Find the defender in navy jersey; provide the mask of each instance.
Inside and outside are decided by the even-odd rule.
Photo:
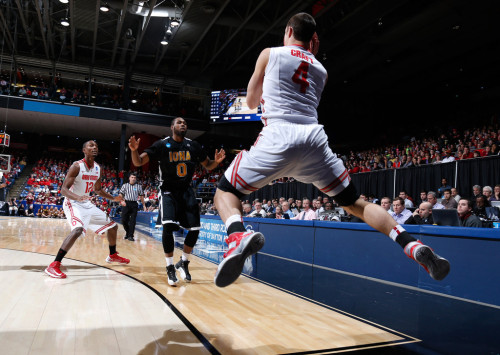
[[[317,109],[327,78],[327,72],[315,56],[319,48],[315,19],[310,14],[300,13],[291,17],[285,29],[284,46],[264,49],[258,59],[247,89],[247,104],[252,110],[261,103],[263,128],[256,142],[249,151],[242,151],[234,160],[219,183],[214,201],[221,218],[225,222],[228,235],[227,242],[229,248],[218,268],[214,281],[217,286],[224,287],[234,282],[241,274],[245,260],[264,246],[264,236],[260,232],[246,231],[243,223],[240,198],[263,187],[273,180],[285,176],[291,176],[305,183],[311,183],[338,203],[349,213],[364,220],[369,225],[388,236],[403,247],[406,254],[425,268],[433,279],[441,280],[449,273],[450,266],[448,261],[434,253],[432,249],[418,241],[407,232],[380,206],[360,199],[342,162],[329,148],[328,139],[322,125],[318,125]]]
[[[171,124],[172,136],[156,141],[139,156],[138,150],[140,139],[136,140],[134,136],[130,137],[129,144],[132,154],[132,160],[135,166],[141,166],[152,160],[157,160],[159,164],[160,190],[159,201],[159,218],[163,226],[162,242],[166,258],[168,283],[174,287],[177,283],[176,270],[178,270],[182,279],[187,282],[191,282],[191,276],[188,269],[189,257],[198,238],[200,226],[200,214],[198,202],[195,197],[193,190],[190,186],[197,163],[209,170],[216,168],[225,158],[225,152],[222,148],[220,151],[216,150],[214,160],[210,160],[206,152],[199,143],[185,137],[187,130],[186,120],[179,117],[173,120]],[[173,232],[181,228],[188,230],[183,249],[183,253],[179,262],[174,265],[173,261],[174,241]]]

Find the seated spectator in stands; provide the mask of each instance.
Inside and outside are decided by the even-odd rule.
[[[23,203],[20,203],[18,209],[18,216],[24,217],[28,214],[25,212],[27,212],[25,208]]]
[[[434,224],[432,214],[432,205],[428,202],[422,202],[418,208],[414,211],[411,217],[406,220],[405,224],[427,224],[431,225]]]
[[[271,214],[272,217],[276,219],[290,219],[290,217],[288,214],[284,213],[281,205],[277,205],[275,208],[275,213]]]
[[[391,211],[391,199],[388,197],[383,197],[381,200],[381,207],[382,207],[387,211],[390,213]]]
[[[451,150],[446,150],[445,154],[446,154],[442,161],[444,163],[452,162],[455,161],[455,157],[452,154]]]
[[[397,197],[393,199],[392,203],[393,211],[388,213],[394,218],[394,220],[399,224],[404,224],[408,218],[412,215],[411,211],[410,211],[405,208],[405,203],[402,197]]]
[[[443,198],[444,196],[444,191],[448,189],[449,189],[453,188],[448,184],[447,179],[448,178],[442,178],[441,182],[441,186],[439,187],[437,191],[440,197]]]
[[[15,198],[11,198],[8,202],[9,208],[9,214],[10,216],[14,216],[17,215],[18,210],[18,206],[17,202]]]
[[[293,208],[297,209],[298,212],[301,212],[303,208],[302,204],[302,200],[298,199],[296,200],[295,201],[295,206],[291,206],[292,210]]]
[[[48,206],[44,208],[42,212],[42,216],[40,217],[45,218],[49,218],[51,217],[49,208],[48,207]]]
[[[472,213],[472,204],[470,200],[466,199],[461,199],[458,204],[457,209],[461,225],[464,227],[482,227],[482,223],[480,219]]]
[[[491,203],[487,200],[485,196],[481,195],[476,197],[476,201],[475,206],[473,209],[473,213],[482,220],[486,220],[489,219],[487,215],[486,208],[487,207],[491,207]]]
[[[399,193],[399,197],[403,199],[404,200],[404,204],[405,208],[410,208],[414,207],[414,205],[412,201],[407,194],[406,190],[401,190]]]
[[[245,217],[249,216],[249,215],[252,211],[252,206],[248,203],[244,203],[242,207],[243,213],[243,217]]]
[[[461,198],[462,197],[458,194],[458,190],[455,188],[451,188],[451,195],[455,200],[457,203],[458,205],[458,203]]]
[[[333,211],[334,209],[333,204],[331,202],[327,202],[325,205],[324,210],[326,212]]]
[[[303,198],[302,202],[303,210],[296,216],[290,219],[299,220],[314,220],[316,219],[316,215],[315,211],[311,208],[310,203],[311,203],[309,199],[307,198]]]
[[[469,159],[473,158],[473,154],[470,151],[469,147],[465,146],[467,147],[464,147],[461,159]]]
[[[427,202],[427,192],[424,190],[423,189],[420,193],[419,203],[420,201],[420,203],[425,202]]]
[[[445,208],[442,204],[438,202],[436,193],[432,191],[429,191],[427,194],[427,201],[431,203],[433,209],[443,209]]]
[[[446,189],[444,192],[444,196],[442,200],[441,199],[441,203],[445,208],[446,209],[456,209],[458,204],[456,200],[451,196],[451,189]]]
[[[290,219],[294,217],[294,213],[290,210],[290,205],[288,201],[283,201],[281,206],[282,208],[283,213],[288,215],[289,218],[287,219]]]
[[[40,207],[37,212],[36,215],[36,217],[41,218],[42,218],[43,211],[43,207]]]
[[[435,157],[435,159],[432,164],[441,164],[442,162],[441,155],[438,153],[440,152],[438,152]]]
[[[482,194],[485,196],[488,201],[491,201],[491,197],[493,196],[493,189],[489,186],[484,186],[482,190]]]
[[[496,184],[498,185],[495,185],[493,193],[490,199],[490,201],[500,201],[500,184]]]
[[[262,203],[260,202],[256,202],[254,205],[255,210],[251,212],[247,217],[258,217],[265,218],[267,215],[266,211],[262,208]]]

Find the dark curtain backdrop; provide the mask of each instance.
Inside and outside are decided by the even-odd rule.
[[[418,200],[421,190],[436,192],[441,185],[441,178],[447,178],[449,185],[457,187],[459,194],[464,197],[472,195],[472,186],[476,184],[482,186],[488,185],[492,187],[500,183],[500,156],[493,156],[484,158],[464,160],[448,163],[392,170],[385,170],[351,175],[352,182],[359,193],[372,194],[379,198],[387,196],[392,198],[404,189],[414,200]],[[292,197],[296,199],[305,197],[312,198],[319,196],[326,196],[311,184],[305,184],[297,182],[269,185],[249,195],[245,198],[251,201],[256,198],[266,199],[283,197],[287,198]]]

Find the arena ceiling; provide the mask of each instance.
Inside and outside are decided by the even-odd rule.
[[[11,56],[21,64],[30,58],[32,65],[40,64],[65,65],[67,70],[73,65],[87,75],[90,67],[120,74],[128,71],[136,75],[136,80],[151,81],[154,76],[159,84],[195,82],[210,83],[211,87],[227,85],[245,87],[259,52],[264,48],[281,44],[284,27],[290,15],[302,11],[312,13],[317,20],[321,46],[319,56],[329,71],[331,84],[343,86],[347,90],[365,91],[385,89],[400,90],[418,89],[433,84],[449,84],[473,72],[491,70],[498,75],[499,34],[498,25],[499,1],[485,0],[473,2],[462,0],[190,0],[111,0],[107,1],[75,0],[37,0],[0,0],[0,34],[3,38],[2,54],[5,64]],[[68,18],[69,26],[65,27],[60,24],[61,18]],[[109,12],[99,11],[103,4],[109,5]],[[160,43],[165,36],[169,44],[165,45]],[[172,26],[173,20],[179,20],[179,26]]]
[[[329,80],[320,108],[320,118],[341,114],[349,120],[364,117],[368,133],[386,112],[374,116],[378,105],[409,113],[419,108],[432,109],[427,102],[476,95],[500,96],[500,32],[498,28],[499,0],[468,1],[462,0],[148,0],[112,0],[106,1],[84,0],[20,0],[0,0],[0,36],[2,40],[2,69],[23,66],[85,78],[96,76],[120,82],[127,78],[136,83],[184,91],[186,86],[217,89],[246,87],[260,51],[266,47],[281,45],[286,21],[292,14],[302,11],[309,12],[316,18],[321,45],[318,57],[329,71]],[[62,18],[68,18],[69,26],[61,26]],[[100,6],[109,5],[109,12],[101,12]],[[179,26],[171,26],[174,20],[179,22]],[[165,38],[168,45],[159,43]]]

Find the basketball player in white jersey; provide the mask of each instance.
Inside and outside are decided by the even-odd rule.
[[[250,151],[243,151],[236,157],[220,181],[215,197],[216,207],[227,228],[229,249],[217,270],[214,281],[217,286],[224,287],[235,281],[241,274],[245,260],[263,247],[265,239],[261,233],[246,230],[243,224],[240,199],[245,195],[261,188],[273,180],[285,176],[292,176],[301,182],[313,184],[324,193],[334,198],[347,212],[360,218],[377,230],[387,235],[401,246],[409,257],[415,260],[427,270],[432,278],[440,281],[449,273],[449,262],[410,235],[380,206],[360,199],[341,160],[331,151],[323,126],[318,124],[317,109],[322,92],[327,80],[327,72],[315,56],[319,48],[319,41],[315,32],[316,24],[313,17],[305,13],[298,13],[290,19],[285,30],[283,47],[264,49],[257,60],[256,67],[247,87],[247,104],[251,110],[261,104],[263,129]]]
[[[110,253],[106,260],[109,263],[129,264],[130,260],[119,256],[116,250],[117,231],[118,227],[114,221],[110,220],[107,214],[90,202],[90,192],[94,191],[98,195],[107,199],[119,202],[123,199],[121,196],[114,197],[101,189],[101,168],[94,160],[98,153],[98,144],[94,141],[87,141],[83,146],[84,159],[74,162],[69,169],[60,192],[65,196],[63,207],[67,220],[71,228],[71,232],[63,242],[55,259],[45,270],[45,273],[54,278],[66,278],[66,275],[60,269],[62,259],[70,249],[79,236],[86,233],[87,229],[91,229],[97,234],[102,234],[107,231],[107,237],[109,244]]]

